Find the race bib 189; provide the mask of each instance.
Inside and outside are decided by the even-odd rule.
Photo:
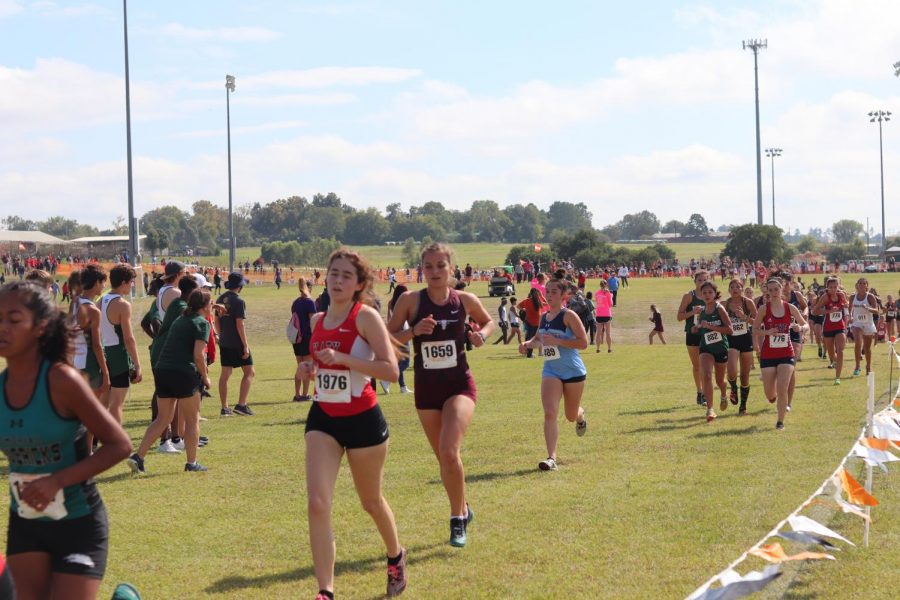
[[[790,342],[789,337],[787,333],[769,334],[769,346],[774,349],[779,348],[787,348]]]
[[[39,511],[22,501],[20,494],[29,482],[48,476],[48,474],[28,474],[9,472],[9,484],[14,498],[17,504],[17,510],[18,516],[24,519],[50,518],[56,520],[63,519],[68,514],[64,501],[64,493],[63,489],[59,489],[51,502],[47,505],[43,511]]]
[[[840,322],[843,318],[843,311],[833,311],[829,313],[829,321],[833,323]]]
[[[721,333],[715,331],[711,331],[704,334],[704,340],[707,345],[711,345],[722,341],[722,337]]]
[[[545,361],[549,361],[558,360],[561,355],[559,350],[557,346],[552,346],[546,345],[542,347],[541,353]]]
[[[319,369],[316,375],[316,401],[326,403],[351,403],[350,370]]]
[[[422,342],[421,347],[421,351],[423,358],[423,367],[426,369],[443,369],[452,368],[457,366],[457,360],[456,345],[454,340],[445,340],[443,341]]]
[[[747,323],[743,321],[733,321],[732,324],[733,332],[732,336],[743,335],[748,333]]]

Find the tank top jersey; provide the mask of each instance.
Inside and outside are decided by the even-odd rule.
[[[869,296],[868,292],[860,301],[858,294],[854,293],[851,302],[851,322],[854,327],[866,329],[874,328],[872,314],[868,309],[869,305]]]
[[[565,379],[586,375],[586,368],[577,349],[559,346],[542,346],[541,354],[544,359],[543,376],[555,377]],[[548,313],[542,314],[539,328],[542,333],[548,333],[563,339],[575,339],[575,335],[565,323],[565,315],[568,309],[562,307],[558,314],[552,319],[548,319]]]
[[[7,371],[0,372],[0,449],[8,458],[11,501],[9,510],[22,518],[47,521],[85,517],[102,504],[95,483],[91,480],[71,485],[59,491],[54,499],[42,513],[19,501],[18,488],[37,477],[55,473],[76,463],[88,455],[88,450],[85,426],[75,418],[62,418],[52,404],[49,388],[48,375],[51,363],[45,360],[40,368],[34,390],[27,405],[19,409],[11,408],[6,397]]]
[[[700,336],[700,347],[701,351],[717,355],[728,352],[729,347],[727,335],[707,329],[700,329],[698,333]],[[717,304],[713,313],[708,313],[704,310],[699,313],[699,321],[702,323],[708,323],[713,326],[720,327],[724,325],[719,314],[719,304]]]
[[[845,330],[844,315],[845,304],[839,296],[835,301],[826,291],[826,299],[824,304],[825,310],[824,332]]]
[[[772,313],[772,306],[771,302],[766,302],[766,315],[762,325],[765,330],[776,330],[777,334],[769,334],[764,337],[760,353],[760,359],[769,359],[790,358],[794,356],[794,351],[790,336],[790,328],[792,321],[789,303],[782,301],[783,315],[776,318]]]
[[[314,400],[327,415],[333,417],[347,417],[362,413],[377,405],[377,394],[371,386],[369,377],[340,365],[325,365],[316,359],[318,370],[315,382],[315,393]],[[346,318],[339,326],[332,329],[325,329],[324,323],[327,312],[319,318],[311,334],[310,347],[313,357],[320,350],[330,349],[368,361],[374,360],[375,356],[368,343],[359,333],[355,320],[363,304],[356,303],[351,309]]]
[[[412,328],[419,322],[430,315],[437,323],[431,335],[417,335],[413,339],[415,353],[414,368],[416,386],[429,389],[434,397],[441,397],[442,390],[455,389],[459,383],[467,380],[470,376],[465,349],[465,326],[467,314],[458,293],[454,290],[450,289],[448,301],[442,305],[437,305],[430,300],[426,289],[420,290],[418,310],[411,324]]]
[[[152,340],[150,348],[150,354],[151,368],[155,365],[161,354],[170,329],[174,323],[183,313],[187,307],[187,303],[180,297],[175,297],[169,304],[164,312],[159,312],[161,324],[156,336]]]
[[[89,331],[84,331],[78,324],[78,313],[82,305],[87,304],[93,304],[90,300],[77,295],[72,304],[74,310],[71,319],[75,333],[74,346],[74,358],[73,363],[76,368],[83,371],[88,370],[88,361],[92,359],[95,365],[97,365],[96,358],[93,354],[91,335]]]
[[[897,314],[896,303],[894,302],[887,302],[884,306],[885,313],[887,320],[892,320],[896,318]]]
[[[686,308],[686,312],[691,312],[694,306],[705,307],[705,302],[697,296],[695,289],[690,292],[692,298]],[[691,329],[695,324],[693,316],[689,316],[685,321],[685,331],[687,334],[691,334]]]
[[[128,371],[133,367],[132,361],[125,348],[121,325],[114,325],[109,319],[107,313],[109,305],[114,299],[119,298],[119,294],[110,293],[101,298],[101,322],[100,326],[101,340],[109,371],[111,377]]]
[[[723,305],[726,309],[727,314],[731,320],[733,330],[733,334],[726,336],[730,339],[749,334],[750,328],[752,322],[748,320],[739,317],[732,309],[733,304],[730,298]],[[747,308],[748,301],[751,305],[753,301],[741,296],[741,308],[746,318],[751,315]]]

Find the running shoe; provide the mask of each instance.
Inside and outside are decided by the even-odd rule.
[[[157,452],[163,454],[177,454],[181,452],[172,442],[172,441],[167,439],[158,446]]]
[[[413,392],[413,389],[408,387],[409,386],[401,386],[400,391],[400,393],[404,394]]]
[[[840,385],[841,383],[840,379],[838,378],[837,377],[834,381],[833,385]]]
[[[129,458],[127,462],[132,472],[138,474],[142,474],[147,473],[144,464],[144,460],[137,453],[133,453]]]
[[[858,368],[856,368],[853,372],[852,376],[855,377],[856,377],[860,376],[861,372],[862,371]]]
[[[408,578],[406,570],[407,562],[407,551],[401,548],[401,556],[398,564],[395,565],[387,564],[387,596],[391,597],[400,595],[406,587],[408,582]]]
[[[204,466],[197,462],[192,463],[186,463],[184,470],[186,472],[204,472],[208,471],[208,468]]]
[[[747,412],[746,406],[741,406],[743,407],[740,407],[738,412],[738,416],[744,416],[748,413]]]
[[[587,422],[583,412],[582,415],[582,422],[576,422],[575,430],[577,436],[582,437],[585,435],[587,428]]]
[[[738,403],[738,395],[736,390],[731,390],[730,392],[729,399],[731,404],[733,405],[737,405]]]
[[[823,350],[822,346],[818,346],[817,353],[817,354],[819,358],[823,358]]]
[[[223,407],[220,411],[220,416],[224,417],[228,417],[233,416],[233,412],[231,408],[227,407]]]
[[[234,406],[233,411],[236,414],[243,416],[253,416],[254,414],[253,412],[247,404],[243,405],[238,404]]]
[[[319,592],[315,598],[315,600],[333,600],[333,596],[329,596],[323,593]]]
[[[389,394],[390,392],[390,383],[386,381],[380,381],[380,384],[385,394]]]
[[[707,410],[706,418],[708,423],[714,421],[717,416],[715,412],[714,412],[711,408]]]
[[[792,410],[792,408],[790,404],[786,407],[786,410],[789,414]]]
[[[305,400],[305,396],[297,394],[295,394],[292,401],[295,402],[302,402]]]
[[[696,401],[697,405],[704,405],[705,403],[702,392],[697,391]]]
[[[783,430],[784,428],[784,423],[781,421],[777,421],[776,424],[776,430]]]
[[[474,512],[471,508],[468,503],[466,503],[467,513],[466,520],[466,524],[467,526],[473,522],[475,517]]]
[[[829,364],[827,368],[832,369],[836,368],[834,362],[829,362]]]
[[[724,412],[727,410],[728,406],[728,402],[725,396],[722,396],[720,402],[720,411]]]
[[[464,518],[455,517],[450,519],[450,545],[456,547],[464,547],[467,541],[466,526],[466,519]]]
[[[556,461],[553,457],[549,457],[539,463],[539,470],[544,471],[554,471],[558,470],[558,466]]]
[[[183,437],[176,442],[172,442],[174,448],[179,452],[184,450],[185,448],[185,443]]]

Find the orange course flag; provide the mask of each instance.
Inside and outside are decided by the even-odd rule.
[[[750,551],[751,554],[773,563],[780,563],[786,561],[828,559],[835,560],[835,556],[825,553],[810,552],[806,551],[790,556],[787,555],[780,543],[775,542],[771,544],[762,546],[758,549]]]
[[[867,437],[862,439],[862,444],[867,447],[873,449],[877,450],[884,451],[888,450],[891,446],[890,440]]]
[[[844,468],[839,473],[843,488],[846,493],[850,502],[858,505],[867,506],[876,506],[880,503],[864,489],[859,482],[854,479]]]

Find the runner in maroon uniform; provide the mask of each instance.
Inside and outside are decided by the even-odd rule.
[[[465,343],[467,339],[475,347],[481,347],[494,330],[494,323],[475,294],[454,291],[449,278],[452,270],[450,249],[442,244],[432,244],[422,252],[421,259],[427,282],[427,289],[402,294],[396,305],[387,329],[400,341],[404,343],[413,338],[415,350],[415,403],[422,426],[440,464],[441,477],[450,502],[451,516],[451,545],[461,547],[466,545],[466,527],[474,516],[465,499],[465,474],[460,455],[461,444],[473,415],[476,401],[476,388],[466,360]],[[467,329],[467,315],[473,316],[477,330]],[[403,322],[410,322],[411,329],[403,330]]]
[[[300,362],[297,367],[298,379],[315,381],[316,393],[307,418],[305,433],[309,533],[315,572],[320,590],[316,600],[333,600],[335,544],[331,523],[331,510],[335,484],[345,451],[357,493],[364,508],[374,520],[385,544],[388,556],[387,596],[399,595],[406,586],[406,552],[400,545],[393,512],[382,494],[383,471],[388,449],[388,427],[369,381],[373,378],[395,382],[399,375],[395,352],[379,313],[373,307],[372,276],[367,263],[356,253],[341,247],[329,259],[326,283],[331,301],[327,312],[314,315],[311,321],[311,350],[314,362]]]
[[[760,365],[762,373],[764,393],[771,403],[777,401],[777,416],[776,429],[780,430],[784,428],[784,420],[788,407],[789,387],[795,366],[795,354],[790,338],[791,331],[799,331],[807,323],[797,307],[781,299],[783,284],[780,278],[771,278],[766,284],[769,299],[760,308],[754,323],[754,330],[762,340],[760,346]]]
[[[849,303],[845,294],[839,289],[840,285],[838,277],[830,277],[825,282],[826,292],[820,296],[813,310],[813,314],[824,315],[825,320],[823,328],[823,336],[826,350],[831,363],[829,367],[835,367],[835,377],[834,384],[839,386],[843,363],[843,353],[846,341],[848,309]]]

